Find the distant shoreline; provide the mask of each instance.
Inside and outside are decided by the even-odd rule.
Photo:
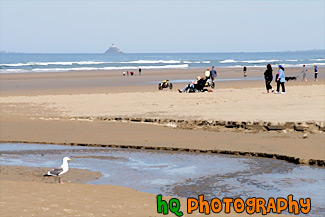
[[[113,55],[118,54],[116,55],[131,54],[202,54],[207,53],[211,54],[230,53],[279,53],[286,52],[284,53],[297,52],[321,52],[321,51],[325,52],[325,49],[312,49],[310,50],[296,50],[276,51],[223,51],[203,52],[133,52],[113,53],[108,53],[108,55]],[[0,54],[105,54],[102,52],[33,52],[5,51],[0,51]]]

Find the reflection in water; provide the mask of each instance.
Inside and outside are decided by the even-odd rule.
[[[255,158],[210,154],[160,151],[82,147],[35,144],[8,144],[2,143],[0,147],[1,153],[0,164],[5,165],[41,166],[48,167],[59,164],[63,156],[72,156],[71,168],[87,169],[103,172],[103,177],[89,184],[104,184],[119,185],[132,188],[141,191],[179,197],[196,197],[201,194],[205,194],[205,199],[229,197],[240,197],[244,199],[248,197],[286,197],[290,194],[294,194],[294,199],[310,197],[312,202],[311,216],[325,216],[325,168],[296,165],[273,159]]]

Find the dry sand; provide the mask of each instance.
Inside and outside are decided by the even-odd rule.
[[[265,94],[264,80],[250,81],[230,81],[218,82],[215,91],[211,93],[179,94],[175,89],[184,87],[185,83],[174,83],[174,90],[157,91],[157,82],[166,79],[192,79],[203,73],[204,69],[178,70],[161,70],[144,71],[143,76],[122,77],[120,71],[53,73],[14,74],[0,74],[0,88],[0,120],[0,141],[18,142],[109,144],[177,148],[189,148],[207,150],[221,150],[266,153],[284,155],[308,160],[312,159],[325,160],[324,133],[320,130],[303,139],[303,133],[295,132],[262,132],[240,131],[224,128],[212,131],[201,129],[187,130],[150,124],[71,120],[70,117],[143,117],[191,120],[203,120],[295,122],[325,122],[325,95],[324,68],[320,68],[319,73],[320,81],[316,83],[312,81],[305,83],[298,81],[286,83],[287,93],[284,95]],[[140,216],[161,216],[156,213],[155,195],[140,192],[117,186],[100,186],[72,183],[64,185],[44,183],[40,180],[32,180],[28,182],[11,178],[21,173],[20,169],[2,169],[0,176],[1,203],[1,216]],[[218,69],[218,79],[242,78],[241,69]],[[263,78],[264,69],[254,69],[248,72],[249,78]],[[286,70],[287,77],[296,75],[302,70],[294,68]]]
[[[0,75],[1,81],[1,94],[0,103],[3,116],[10,112],[14,116],[37,117],[71,117],[84,116],[91,117],[98,116],[119,117],[123,116],[132,117],[166,118],[206,120],[245,121],[277,121],[281,122],[294,121],[325,121],[325,94],[324,71],[321,67],[319,71],[320,82],[310,81],[306,83],[299,80],[286,83],[287,90],[286,95],[265,94],[265,88],[264,81],[235,81],[217,82],[216,87],[212,93],[176,94],[177,88],[183,88],[186,83],[174,83],[174,90],[157,91],[157,83],[167,77],[171,80],[195,78],[204,69],[174,70],[161,71],[155,70],[145,72],[144,76],[122,77],[119,72],[80,72],[62,73],[4,74]],[[218,69],[218,79],[227,79],[242,78],[241,69]],[[249,72],[249,78],[263,78],[263,69],[255,69]],[[291,68],[286,71],[288,76],[297,74],[300,69]]]
[[[18,116],[33,117],[95,117],[99,116],[116,117],[137,117],[158,118],[192,120],[213,120],[236,121],[267,121],[282,122],[325,121],[325,113],[320,111],[325,111],[325,85],[321,85],[298,86],[288,86],[286,95],[278,94],[265,94],[263,87],[259,88],[231,89],[217,89],[211,93],[210,92],[190,94],[188,93],[180,94],[174,91],[135,92],[129,93],[73,94],[50,95],[34,96],[23,96],[1,97],[1,106],[4,106],[3,113],[13,113]]]

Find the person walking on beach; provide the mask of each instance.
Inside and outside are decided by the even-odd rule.
[[[275,93],[279,93],[280,89],[280,84],[282,88],[282,90],[281,94],[285,94],[285,84],[284,86],[285,80],[285,76],[284,69],[281,64],[280,66],[279,64],[279,72],[278,70],[279,75],[277,79],[277,91],[276,89]]]
[[[245,66],[244,65],[243,70],[244,77],[247,77],[247,67]]]
[[[209,80],[210,78],[210,70],[208,67],[205,72],[205,76],[206,80]]]
[[[140,67],[139,69],[139,76],[141,76],[141,71],[142,71]]]
[[[314,73],[315,82],[317,82],[318,73],[318,69],[316,65],[314,65],[314,69],[315,75]]]
[[[214,70],[214,66],[213,65],[211,71],[210,69],[210,74],[212,82],[214,82],[216,77],[217,77],[217,73],[215,69]]]
[[[265,80],[267,93],[269,93],[269,90],[273,89],[272,90],[272,92],[274,92],[273,88],[272,88],[271,83],[273,79],[273,75],[272,71],[273,71],[272,67],[269,63],[267,66],[266,72],[265,70],[264,75]]]
[[[307,82],[307,78],[306,74],[307,70],[304,64],[303,66],[303,71],[302,69],[301,74],[303,74],[303,76],[302,83],[303,81]]]
[[[129,76],[129,71],[127,71],[127,76]]]

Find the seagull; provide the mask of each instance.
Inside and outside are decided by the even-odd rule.
[[[69,169],[68,161],[73,161],[68,157],[64,157],[63,160],[63,162],[61,166],[57,168],[55,168],[47,172],[48,173],[43,176],[53,176],[59,177],[59,182],[59,183],[63,184],[61,177],[60,178],[59,176],[67,172]]]

